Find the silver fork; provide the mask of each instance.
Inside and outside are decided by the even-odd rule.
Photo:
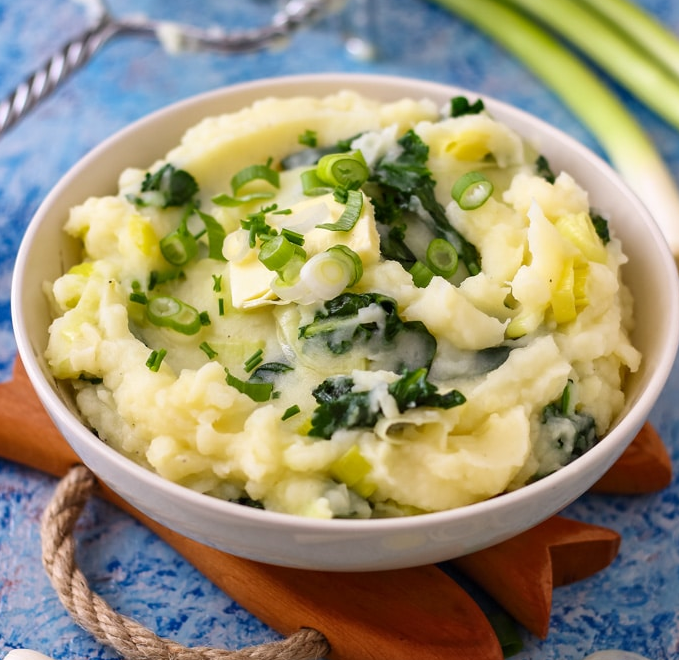
[[[251,52],[280,44],[295,31],[342,5],[342,0],[288,0],[273,16],[270,24],[258,28],[229,32],[214,28],[206,29],[164,21],[158,21],[139,16],[115,18],[102,1],[98,2],[94,24],[66,44],[39,68],[16,87],[0,104],[0,137],[5,133],[76,71],[88,62],[105,43],[117,36],[138,36],[157,39],[169,50],[188,52],[207,51],[229,54]]]

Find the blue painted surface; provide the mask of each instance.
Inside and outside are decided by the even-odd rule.
[[[9,314],[9,289],[14,256],[26,224],[44,196],[73,163],[104,138],[131,121],[169,103],[209,89],[246,80],[288,74],[342,70],[407,75],[451,83],[493,95],[543,117],[598,151],[598,146],[586,130],[548,90],[495,45],[436,6],[423,0],[374,0],[380,57],[371,62],[359,62],[348,55],[338,34],[338,20],[327,20],[294,37],[285,50],[227,57],[201,54],[172,57],[151,41],[122,37],[108,44],[56,94],[0,140],[0,379],[8,379],[15,353]],[[630,498],[586,495],[568,508],[565,515],[615,529],[624,536],[621,552],[611,567],[588,580],[555,590],[549,639],[541,642],[524,632],[525,650],[516,658],[574,660],[598,649],[623,648],[659,660],[679,657],[679,482],[660,494]],[[93,587],[115,608],[165,636],[187,645],[208,645],[234,648],[275,639],[279,636],[244,611],[142,526],[103,502],[92,501],[78,525],[81,564]],[[16,647],[30,647],[59,659],[117,657],[74,624],[60,605],[40,565],[39,518],[54,489],[55,480],[19,465],[0,461],[0,657]],[[0,1],[0,97],[6,94],[59,46],[88,22],[81,4],[59,0]],[[679,365],[675,365],[669,382],[651,417],[670,449],[675,466],[679,460]],[[204,25],[220,17],[235,25],[261,22],[275,0],[232,0],[228,3],[202,2]],[[679,134],[623,92],[622,96],[658,144],[675,176],[679,178]],[[159,18],[200,20],[179,0],[118,0],[111,5],[117,14],[143,12]],[[679,32],[679,2],[644,0],[643,4],[675,32]]]

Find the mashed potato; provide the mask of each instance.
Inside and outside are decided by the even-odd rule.
[[[559,469],[596,444],[624,405],[624,378],[639,367],[640,356],[629,340],[632,300],[619,275],[625,257],[606,220],[590,209],[587,192],[567,173],[552,174],[548,165],[520,136],[477,107],[456,117],[423,99],[384,104],[346,91],[324,98],[266,99],[238,112],[201,121],[163,161],[121,173],[118,194],[88,199],[72,210],[64,230],[82,243],[82,261],[46,288],[55,311],[46,356],[55,376],[72,384],[80,412],[104,443],[168,479],[213,496],[276,511],[316,517],[370,517],[404,515],[448,509],[493,497]]]

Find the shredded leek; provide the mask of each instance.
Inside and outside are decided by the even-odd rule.
[[[612,163],[645,204],[662,230],[675,256],[679,255],[679,193],[672,177],[654,145],[635,119],[622,103],[583,62],[545,30],[540,29],[533,21],[508,6],[509,1],[487,0],[436,0],[444,7],[455,12],[496,40],[516,56],[535,74],[554,90],[571,109],[589,128],[605,150]],[[592,39],[600,44],[597,32]],[[540,5],[552,6],[551,0]],[[562,18],[567,21],[569,9]],[[659,98],[668,101],[662,92]]]

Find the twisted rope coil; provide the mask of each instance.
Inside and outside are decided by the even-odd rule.
[[[42,517],[41,530],[43,564],[60,600],[75,621],[102,644],[110,646],[127,660],[249,660],[317,660],[328,654],[330,650],[327,640],[320,632],[309,628],[303,628],[283,640],[233,651],[206,647],[188,648],[170,640],[158,636],[133,620],[116,612],[100,597],[90,589],[86,578],[77,566],[75,555],[76,545],[73,532],[76,523],[95,486],[95,477],[85,466],[75,466],[59,483],[52,499]]]

